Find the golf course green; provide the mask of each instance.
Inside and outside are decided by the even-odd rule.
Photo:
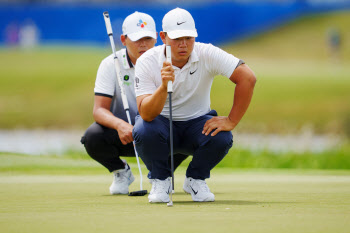
[[[193,202],[190,195],[184,194],[182,187],[189,158],[175,171],[175,193],[173,197],[173,208],[164,204],[149,204],[147,196],[135,197],[109,194],[109,187],[112,181],[112,175],[83,151],[69,151],[60,156],[53,154],[48,156],[13,154],[0,151],[0,233],[67,233],[71,232],[88,233],[92,232],[149,233],[215,233],[219,232],[250,233],[350,233],[350,227],[350,30],[350,12],[337,12],[301,18],[283,27],[238,42],[219,46],[242,59],[254,70],[258,79],[250,107],[235,131],[241,133],[268,135],[300,135],[300,132],[311,135],[333,135],[342,139],[342,144],[331,149],[322,151],[278,152],[240,148],[235,137],[233,147],[225,158],[212,170],[211,177],[207,182],[215,197],[215,202],[205,203]],[[102,59],[111,53],[109,47],[77,46],[45,46],[26,51],[16,48],[0,48],[0,68],[2,75],[0,79],[0,129],[14,130],[19,129],[74,129],[83,132],[93,121],[92,113],[94,94],[93,90],[97,69]],[[211,107],[221,115],[227,115],[233,102],[234,86],[227,78],[217,77],[213,84],[211,94]],[[338,26],[344,38],[339,59],[333,59],[327,50],[326,31],[333,25]],[[127,158],[136,179],[129,191],[140,190],[140,180],[135,158]],[[146,177],[147,169],[142,164],[143,188],[150,191],[151,185]]]
[[[183,232],[251,232],[282,233],[297,232],[314,233],[330,232],[345,233],[350,231],[350,170],[344,170],[254,170],[247,170],[223,168],[215,168],[212,172],[212,177],[206,181],[215,196],[215,202],[205,203],[192,202],[191,196],[181,191],[186,167],[182,166],[175,172],[175,193],[173,197],[174,207],[169,207],[165,204],[149,204],[147,196],[131,197],[124,195],[111,196],[108,189],[113,177],[96,163],[90,160],[55,158],[42,158],[42,162],[35,156],[21,156],[1,154],[0,187],[0,232],[46,233],[67,232]],[[131,165],[136,180],[130,187],[130,191],[140,190],[137,164]],[[31,173],[19,165],[21,159],[24,163],[33,158]],[[143,166],[144,179],[143,188],[150,191],[151,185],[146,178],[146,170]],[[67,169],[60,169],[65,163]]]

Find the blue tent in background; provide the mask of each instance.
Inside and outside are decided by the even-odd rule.
[[[159,3],[155,4],[148,1],[142,3],[124,4],[117,3],[113,4],[85,4],[81,3],[71,4],[20,4],[0,5],[0,27],[1,33],[0,44],[7,44],[11,39],[16,40],[16,31],[31,24],[39,34],[41,44],[56,44],[83,43],[106,44],[106,33],[102,13],[109,10],[115,35],[120,35],[122,22],[126,16],[136,11],[148,13],[155,19],[158,31],[162,31],[161,25],[162,19],[166,12],[176,7],[186,8],[194,17],[199,36],[197,41],[216,44],[236,41],[242,38],[276,27],[305,14],[341,9],[350,8],[350,0],[334,0],[330,1],[310,0],[289,0],[273,1],[263,0],[261,1],[225,1],[217,2],[209,1],[201,2],[195,1],[190,3],[166,4]]]

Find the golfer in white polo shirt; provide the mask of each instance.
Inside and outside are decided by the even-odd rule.
[[[155,45],[157,37],[156,27],[153,19],[150,15],[140,12],[136,12],[125,18],[122,27],[123,34],[119,37],[121,41],[126,48],[117,51],[117,55],[124,86],[129,105],[132,125],[129,124],[127,118],[123,105],[120,91],[120,87],[116,88],[117,80],[114,62],[114,54],[109,55],[101,63],[97,73],[96,81],[94,90],[95,94],[93,114],[95,121],[87,130],[81,140],[85,147],[88,154],[95,160],[112,172],[114,176],[110,189],[110,194],[128,194],[129,190],[129,185],[135,180],[129,166],[125,160],[121,160],[119,156],[135,157],[132,141],[133,141],[132,132],[135,117],[138,113],[134,88],[134,74],[135,70],[134,65],[140,56]],[[176,167],[188,156],[186,155],[176,155],[175,162]]]
[[[191,194],[193,201],[214,201],[215,199],[205,181],[210,175],[210,170],[216,166],[225,156],[232,145],[232,131],[240,121],[249,106],[253,94],[256,78],[252,70],[239,59],[212,45],[195,42],[197,35],[194,21],[190,13],[184,9],[176,8],[165,15],[163,19],[163,30],[160,35],[164,45],[150,49],[138,59],[135,71],[135,88],[137,104],[140,115],[136,117],[133,135],[137,149],[147,168],[151,171],[152,189],[148,197],[150,202],[169,202],[169,193],[171,189],[170,177],[171,173],[167,158],[170,150],[169,143],[169,109],[167,89],[167,84],[169,80],[173,81],[172,109],[173,113],[174,153],[194,155],[186,171],[186,177],[183,188],[185,192]],[[213,80],[216,75],[222,75],[227,77],[236,84],[233,104],[229,116],[217,116],[216,111],[210,109],[210,91]],[[172,65],[166,61],[165,45],[171,45]]]

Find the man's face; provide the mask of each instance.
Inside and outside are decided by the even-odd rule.
[[[154,39],[151,37],[144,37],[136,41],[133,41],[123,35],[121,35],[121,40],[124,46],[126,46],[128,54],[133,64],[135,64],[137,59],[145,52],[154,46],[156,42],[156,39]]]
[[[163,33],[161,36],[163,43],[171,46],[172,58],[172,64],[180,68],[182,68],[187,62],[193,50],[195,42],[195,38],[193,37],[182,37],[174,39],[170,39],[168,36]]]

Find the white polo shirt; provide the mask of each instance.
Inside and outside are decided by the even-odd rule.
[[[120,92],[119,83],[117,82],[117,78],[115,70],[114,60],[114,56],[115,55],[111,54],[102,61],[99,67],[97,74],[94,91],[95,95],[104,96],[112,98],[111,108],[110,109],[113,114],[117,117],[127,122],[127,117],[124,109]],[[134,124],[135,117],[138,112],[136,103],[136,99],[134,87],[134,83],[135,71],[134,67],[129,58],[127,54],[126,49],[122,49],[117,51],[117,55],[120,66],[122,76],[123,80],[123,86],[127,96],[129,106],[129,110],[132,122]]]
[[[185,66],[181,69],[177,67],[173,66],[175,73],[175,80],[173,84],[172,104],[173,116],[173,120],[178,121],[185,121],[193,119],[206,114],[210,111],[210,92],[213,80],[216,75],[221,75],[230,77],[238,64],[239,59],[210,44],[195,42],[194,48]],[[153,48],[144,53],[137,61],[135,71],[135,87],[136,97],[147,94],[153,94],[162,83],[161,74],[161,70],[163,63],[166,59],[165,54],[165,45],[161,45]],[[169,104],[167,99],[161,114],[163,116],[169,118]]]

